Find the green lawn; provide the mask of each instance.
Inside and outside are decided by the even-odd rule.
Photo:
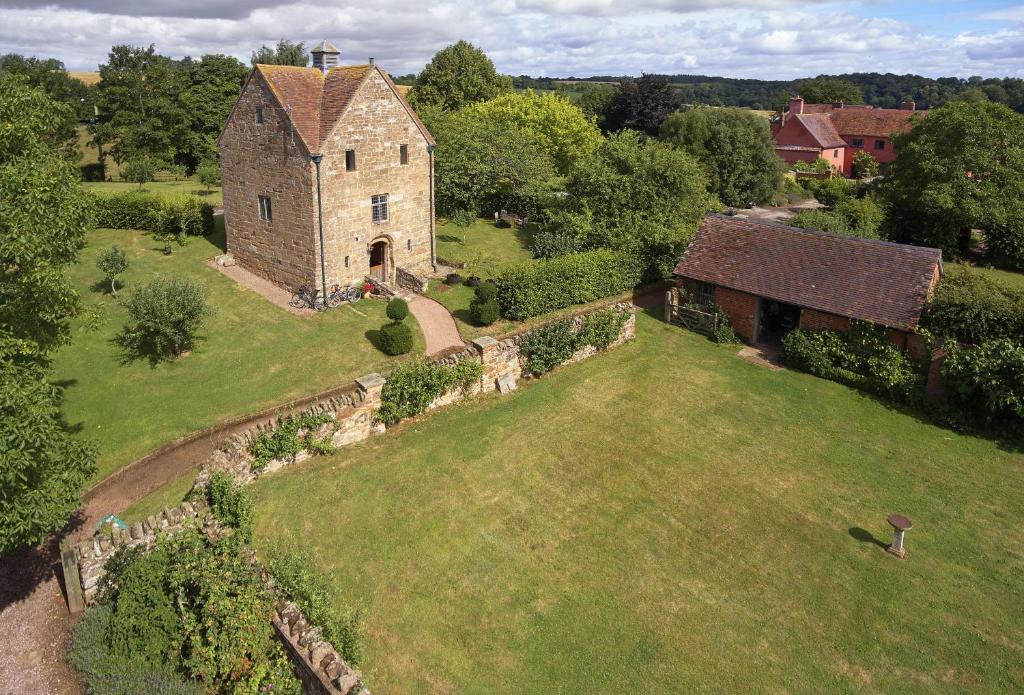
[[[975,266],[971,266],[969,269],[974,272],[980,273],[994,281],[1009,287],[1020,289],[1024,289],[1024,273],[994,268]],[[967,267],[956,263],[948,263],[945,267],[946,272],[958,272]]]
[[[435,228],[436,248],[436,255],[443,260],[467,263],[468,267],[463,274],[476,274],[482,277],[492,277],[507,264],[532,259],[532,233],[527,229],[516,229],[496,226],[492,220],[479,219],[468,227],[460,227],[451,222],[439,222]]]
[[[195,195],[204,201],[217,206],[221,205],[223,200],[220,188],[210,191],[192,177],[180,180],[160,180],[148,183],[143,186],[142,190],[164,196]],[[139,184],[117,181],[108,181],[106,182],[83,182],[83,187],[92,192],[103,195],[108,195],[125,191],[139,191]]]
[[[365,672],[374,691],[392,693],[449,692],[1020,692],[1024,685],[1024,456],[991,442],[941,429],[840,385],[793,372],[775,372],[740,361],[730,348],[642,316],[636,342],[551,375],[510,395],[477,398],[405,424],[389,434],[265,477],[255,484],[257,544],[280,542],[311,549],[332,581],[337,599],[367,606]],[[891,535],[884,518],[895,511],[909,516],[916,526],[908,535],[909,560],[899,561],[882,550]]]
[[[100,445],[97,481],[149,451],[177,437],[221,421],[339,385],[370,372],[387,369],[394,361],[376,349],[369,339],[386,320],[383,303],[369,300],[313,316],[295,316],[204,264],[223,250],[223,237],[190,238],[185,247],[175,247],[173,255],[164,256],[149,236],[133,231],[99,230],[92,232],[78,264],[71,269],[71,277],[83,297],[84,315],[74,322],[72,343],[59,353],[55,362],[57,380],[67,384],[64,410],[67,420]],[[98,251],[115,243],[127,251],[130,266],[121,292],[126,294],[156,274],[190,277],[207,286],[215,313],[208,320],[196,350],[177,361],[152,368],[146,360],[123,364],[120,348],[113,341],[125,322],[125,313],[117,299],[109,295],[94,262]],[[423,337],[417,329],[413,356],[423,353]],[[99,316],[95,330],[87,330],[88,316],[95,313]]]

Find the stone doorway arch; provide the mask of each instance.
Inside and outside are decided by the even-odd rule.
[[[382,237],[374,240],[369,246],[369,273],[370,277],[384,283],[391,284],[394,270],[390,240]]]

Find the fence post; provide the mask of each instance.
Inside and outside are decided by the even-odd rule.
[[[60,543],[60,554],[69,613],[74,614],[81,613],[85,609],[85,604],[78,560],[75,550],[75,546],[70,537],[64,537]]]
[[[674,310],[674,293],[673,289],[666,290],[665,303],[665,322],[671,324]]]

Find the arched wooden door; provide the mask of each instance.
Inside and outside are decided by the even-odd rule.
[[[371,277],[382,282],[386,282],[388,277],[387,260],[387,242],[383,239],[372,244],[370,248],[370,255],[369,268]]]

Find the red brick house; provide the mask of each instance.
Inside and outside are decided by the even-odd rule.
[[[829,104],[807,104],[799,96],[790,100],[789,107],[772,126],[776,152],[790,166],[800,161],[812,162],[819,158],[825,159],[846,176],[851,176],[854,155],[860,151],[868,151],[882,164],[895,160],[895,154],[891,141],[891,134],[907,132],[913,127],[914,117],[923,117],[928,111],[917,111],[914,101],[904,101],[900,109],[884,109],[861,105]]]
[[[777,341],[785,332],[799,327],[809,330],[849,330],[852,320],[868,321],[889,328],[890,339],[901,348],[913,348],[909,338],[916,332],[921,314],[942,273],[941,250],[842,236],[715,214],[707,217],[673,273],[679,284],[690,289],[699,304],[717,307],[728,315],[737,334],[749,343]]]

